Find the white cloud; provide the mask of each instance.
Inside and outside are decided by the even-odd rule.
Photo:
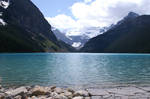
[[[150,1],[148,0],[85,0],[82,2],[78,2],[74,3],[71,7],[69,7],[74,19],[70,16],[65,15],[63,14],[56,16],[52,18],[47,18],[51,25],[63,31],[63,30],[68,34],[76,34],[74,35],[84,34],[82,30],[89,27],[100,27],[107,26],[118,21],[125,16],[131,11],[141,14],[150,14]]]
[[[62,30],[69,29],[71,29],[77,27],[76,21],[74,20],[69,16],[62,14],[59,15],[55,17],[49,18],[51,17],[46,17],[46,18],[50,24],[54,25],[53,26],[58,28]]]
[[[91,0],[84,0],[85,3],[89,3],[93,1]]]

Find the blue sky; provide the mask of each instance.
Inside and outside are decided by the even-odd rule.
[[[45,17],[53,17],[59,14],[64,13],[62,14],[72,15],[69,9],[69,7],[70,7],[76,2],[83,1],[81,0],[31,0],[43,13]]]
[[[107,27],[111,25],[112,24],[114,24],[120,20],[127,15],[130,11],[140,14],[150,14],[150,0],[32,0],[35,5],[41,10],[47,20],[52,26],[57,28],[58,29],[62,32],[67,34],[68,35],[81,35],[86,33],[88,29],[92,27],[96,28],[99,27],[101,28],[106,26]],[[95,35],[93,31],[91,35],[91,36]],[[97,33],[97,32],[98,31],[94,32]]]

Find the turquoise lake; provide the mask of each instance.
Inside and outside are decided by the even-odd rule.
[[[34,85],[45,85],[43,86],[55,85],[64,87],[67,86],[90,86],[88,87],[95,86],[111,85],[132,84],[150,84],[150,54],[108,54],[88,53],[22,53],[18,54],[0,54],[0,84],[7,87],[10,86]]]

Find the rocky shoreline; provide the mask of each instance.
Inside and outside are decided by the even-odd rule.
[[[41,86],[24,86],[17,88],[7,88],[7,89],[0,86],[0,99],[150,99],[150,87],[144,87],[130,86],[122,87],[106,88],[93,88],[81,90],[75,90],[68,88],[62,88],[54,86],[47,87]]]
[[[21,86],[23,87],[15,88],[11,88],[7,89],[0,87],[0,99],[90,99],[91,95],[90,94],[87,90],[82,90],[76,91],[68,88],[64,89],[59,87],[53,86],[48,87],[40,86],[32,86],[34,87],[28,86]]]

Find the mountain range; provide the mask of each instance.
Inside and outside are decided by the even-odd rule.
[[[53,30],[53,32],[59,40],[61,40],[75,48],[78,49],[82,48],[87,41],[92,38],[98,35],[102,34],[111,28],[113,25],[112,25],[108,27],[101,27],[103,28],[99,27],[89,27],[82,30],[83,32],[81,34],[77,35],[66,33],[60,31],[56,28],[53,27],[52,32]]]
[[[121,20],[117,23],[108,27],[101,28],[97,27],[90,27],[86,28],[82,34],[83,35],[74,35],[66,34],[61,32],[57,29],[51,26],[44,17],[43,15],[37,7],[29,0],[0,0],[0,52],[73,52],[77,50],[78,51],[83,52],[106,53],[150,53],[150,38],[149,40],[150,34],[150,15],[139,15],[133,12],[131,12]]]
[[[86,52],[103,53],[149,53],[150,51],[150,31],[150,15],[139,15],[133,12],[130,12],[127,16],[120,21],[110,29],[106,32],[91,39],[87,42],[83,48],[81,48],[81,52]]]
[[[44,17],[43,15],[37,7],[29,0],[0,0],[0,46],[0,52],[60,52],[73,51],[74,49],[70,46],[62,41],[58,40],[54,34],[51,29],[51,26]]]

